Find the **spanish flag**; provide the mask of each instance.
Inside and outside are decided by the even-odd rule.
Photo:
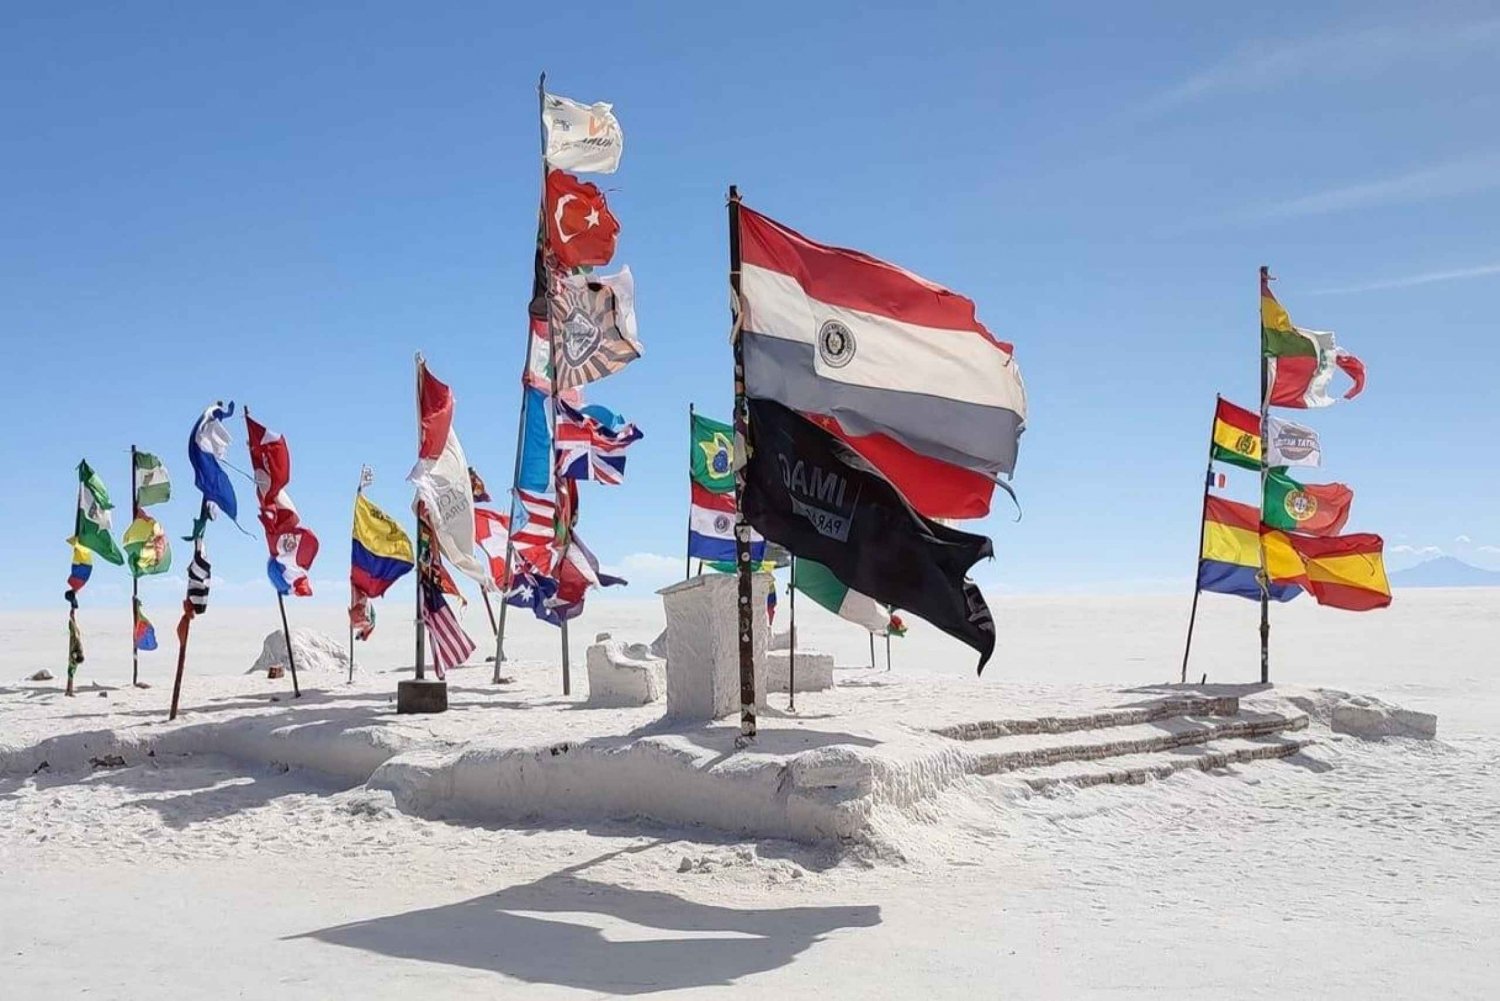
[[[1261,428],[1258,414],[1235,405],[1219,397],[1213,427],[1211,454],[1213,460],[1220,461],[1259,471],[1261,461]]]
[[[1198,585],[1201,590],[1259,600],[1261,589],[1257,578],[1261,556],[1259,513],[1253,506],[1209,496],[1206,500],[1203,543],[1198,572]],[[1271,569],[1270,598],[1280,602],[1288,601],[1300,594],[1304,564],[1287,545],[1272,546],[1269,535],[1265,558]]]
[[[1298,536],[1268,529],[1265,534],[1267,561],[1273,585],[1301,586],[1310,592],[1318,604],[1353,611],[1364,611],[1387,607],[1391,601],[1391,591],[1383,563],[1383,540],[1379,535],[1364,533],[1319,538]]]

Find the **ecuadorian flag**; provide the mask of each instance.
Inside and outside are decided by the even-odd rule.
[[[1216,497],[1206,499],[1203,545],[1198,572],[1198,585],[1201,590],[1259,600],[1261,590],[1256,577],[1260,564],[1260,514],[1254,507]],[[1270,598],[1280,602],[1289,601],[1301,593],[1301,587],[1288,581],[1301,578],[1303,571],[1301,560],[1290,548],[1268,536],[1266,558],[1271,571]]]
[[[371,598],[380,596],[398,579],[411,570],[414,564],[414,555],[410,539],[398,524],[359,492],[355,501],[351,563],[351,585],[357,593]]]

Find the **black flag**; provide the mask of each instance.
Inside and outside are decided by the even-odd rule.
[[[786,547],[792,554],[825,564],[844,584],[882,603],[910,611],[979,651],[981,673],[995,644],[995,625],[980,590],[965,574],[974,563],[993,554],[990,539],[938,524],[918,514],[880,473],[849,446],[781,404],[769,400],[750,399],[750,449],[742,503],[746,519],[769,540]]]

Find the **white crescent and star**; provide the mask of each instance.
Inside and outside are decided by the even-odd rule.
[[[577,232],[568,232],[563,225],[563,220],[566,207],[570,201],[578,200],[578,196],[571,193],[561,195],[557,201],[554,215],[554,219],[560,242],[565,244],[575,237],[590,229],[597,227],[600,222],[600,215],[598,206],[591,207],[584,219],[585,225],[584,229]]]

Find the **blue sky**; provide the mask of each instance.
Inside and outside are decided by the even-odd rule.
[[[1227,17],[1213,4],[905,5],[777,3],[525,8],[492,4],[36,5],[10,10],[0,45],[0,324],[10,377],[0,405],[9,565],[0,603],[50,607],[65,586],[77,459],[85,457],[125,496],[130,443],[164,456],[180,492],[160,513],[179,536],[197,508],[184,455],[188,428],[208,401],[232,397],[289,438],[294,458],[292,497],[324,543],[317,600],[344,601],[350,500],[362,462],[376,467],[375,501],[403,512],[415,442],[411,357],[419,348],[458,394],[457,429],[492,488],[511,470],[538,178],[535,76],[543,68],[558,94],[614,102],[628,141],[622,170],[603,182],[623,229],[617,259],[635,271],[646,357],[590,394],[644,428],[623,487],[585,486],[580,531],[605,561],[654,586],[680,561],[686,505],[686,404],[725,415],[730,392],[723,190],[734,181],[751,205],[819,239],[879,254],[971,296],[994,332],[1016,343],[1032,406],[1015,483],[1026,513],[1018,523],[1002,502],[980,528],[994,537],[997,559],[976,574],[987,586],[1024,591],[1188,589],[1208,423],[1215,391],[1251,404],[1256,380],[1256,266],[1270,263],[1295,321],[1335,332],[1370,368],[1362,398],[1310,417],[1323,435],[1328,474],[1357,492],[1350,529],[1383,533],[1394,566],[1436,549],[1500,567],[1496,305],[1500,294],[1500,145],[1488,124],[1500,118],[1500,17],[1491,5],[1259,4],[1251,17]],[[225,599],[268,600],[262,540],[218,525],[209,545]],[[125,593],[125,574],[102,567],[84,600]],[[151,582],[154,605],[180,601],[178,586]],[[1248,475],[1230,471],[1230,494],[1252,497]],[[234,461],[247,464],[238,418]]]

